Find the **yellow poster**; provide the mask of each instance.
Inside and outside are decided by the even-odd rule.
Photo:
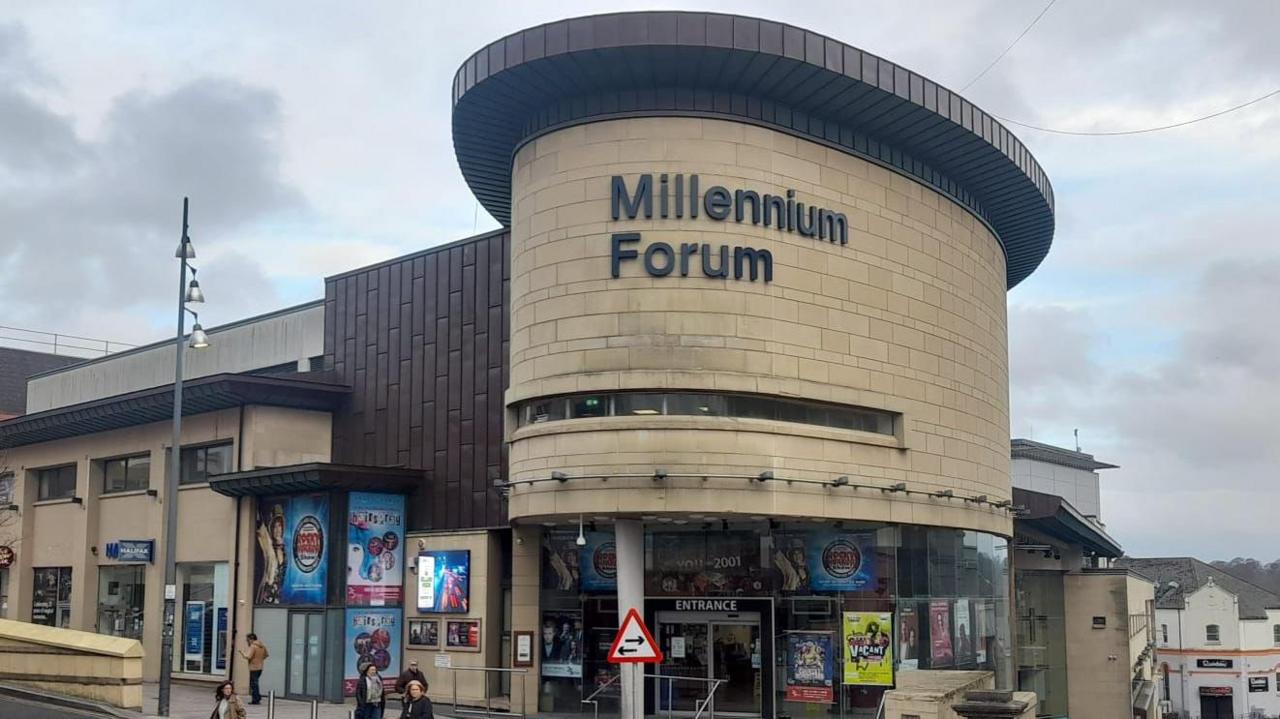
[[[875,612],[844,612],[843,618],[844,657],[843,668],[843,684],[848,685],[868,685],[893,686],[892,614]]]

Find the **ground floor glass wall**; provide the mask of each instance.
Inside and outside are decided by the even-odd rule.
[[[1038,699],[1038,717],[1066,717],[1068,709],[1068,687],[1066,649],[1064,592],[1062,572],[1016,571],[1015,576],[1015,592],[1017,612],[1017,657],[1018,689],[1036,692]]]
[[[98,604],[96,629],[98,633],[141,640],[143,631],[145,592],[145,565],[125,565],[121,566],[103,566],[98,568]]]
[[[31,621],[36,624],[65,628],[70,626],[72,577],[72,569],[68,567],[42,567],[33,569],[33,583]]]
[[[226,562],[212,563],[182,563],[177,566],[178,585],[179,635],[183,648],[174,655],[174,670],[186,673],[225,674],[227,670],[229,611],[229,568]]]
[[[8,618],[9,614],[9,569],[0,569],[0,618]]]
[[[645,525],[645,569],[646,617],[666,658],[656,673],[683,679],[650,681],[649,711],[695,710],[694,703],[716,684],[715,712],[775,716],[819,713],[831,716],[872,716],[896,672],[913,669],[984,669],[994,671],[999,687],[1012,688],[1007,541],[994,535],[951,529],[854,522],[726,522],[716,519],[692,518]],[[585,546],[577,546],[577,527],[543,531],[540,711],[582,711],[581,700],[609,682],[615,668],[604,660],[618,624],[616,593],[616,556],[611,525],[588,526]],[[609,690],[599,696],[601,713],[610,710],[617,693]],[[694,601],[681,598],[725,598],[721,601]]]

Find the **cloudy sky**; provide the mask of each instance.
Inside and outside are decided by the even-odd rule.
[[[208,302],[203,319],[210,325],[321,296],[322,276],[496,227],[464,187],[451,150],[448,91],[460,60],[491,39],[530,25],[577,14],[656,7],[654,2],[435,2],[107,3],[10,0],[0,11],[0,324],[139,343],[167,334],[182,195],[193,197],[192,230]],[[1276,559],[1274,507],[1280,507],[1280,267],[1280,96],[1229,116],[1169,132],[1123,137],[1065,137],[1018,129],[1054,181],[1059,215],[1053,251],[1039,271],[1010,294],[1013,434],[1069,446],[1078,427],[1084,449],[1123,467],[1104,474],[1104,521],[1131,553]],[[1059,0],[1015,48],[964,94],[995,115],[1068,130],[1121,130],[1166,124],[1217,111],[1280,88],[1280,3],[1184,0],[1111,3]],[[747,13],[809,27],[899,62],[951,88],[961,88],[1006,47],[1044,6],[1040,1],[708,2],[696,6],[666,1],[656,6]]]

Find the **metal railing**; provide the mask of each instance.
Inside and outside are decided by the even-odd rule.
[[[701,719],[703,712],[707,712],[707,719],[714,719],[714,705],[713,700],[716,690],[727,680],[672,675],[650,674],[641,674],[642,678],[659,680],[659,690],[661,694],[661,680],[667,680],[667,718],[671,719],[674,711],[674,698],[671,693],[673,683],[677,681],[688,681],[711,685],[704,699],[695,700],[693,719]],[[617,674],[601,685],[585,699],[581,700],[583,704],[591,704],[593,709],[593,719],[599,719],[598,696],[620,679],[621,674]]]
[[[133,348],[137,345],[115,341],[8,326],[0,325],[0,341],[14,342],[30,345],[37,345],[54,354],[61,354],[71,356],[84,356],[77,354],[68,355],[67,350],[97,353],[104,356],[116,351]]]
[[[593,709],[593,715],[594,719],[599,719],[599,714],[598,701],[597,697],[621,678],[621,674],[615,674],[606,682],[600,686],[586,698],[582,700],[582,704],[591,704]]]
[[[492,667],[451,667],[442,667],[451,672],[453,705],[452,715],[470,715],[492,717],[496,714],[513,719],[525,719],[526,715],[523,708],[526,695],[525,678],[528,673],[528,669],[520,668]],[[484,672],[483,678],[485,709],[461,708],[458,703],[458,671]],[[490,691],[490,673],[516,675],[520,675],[520,704],[514,703],[514,690],[508,700],[508,710],[495,712],[491,705],[493,697]],[[520,707],[519,712],[514,708]]]

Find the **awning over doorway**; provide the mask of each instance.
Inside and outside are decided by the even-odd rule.
[[[211,476],[209,485],[214,491],[229,497],[262,496],[333,490],[408,493],[425,482],[425,470],[319,463],[306,463],[294,465],[257,469]]]

